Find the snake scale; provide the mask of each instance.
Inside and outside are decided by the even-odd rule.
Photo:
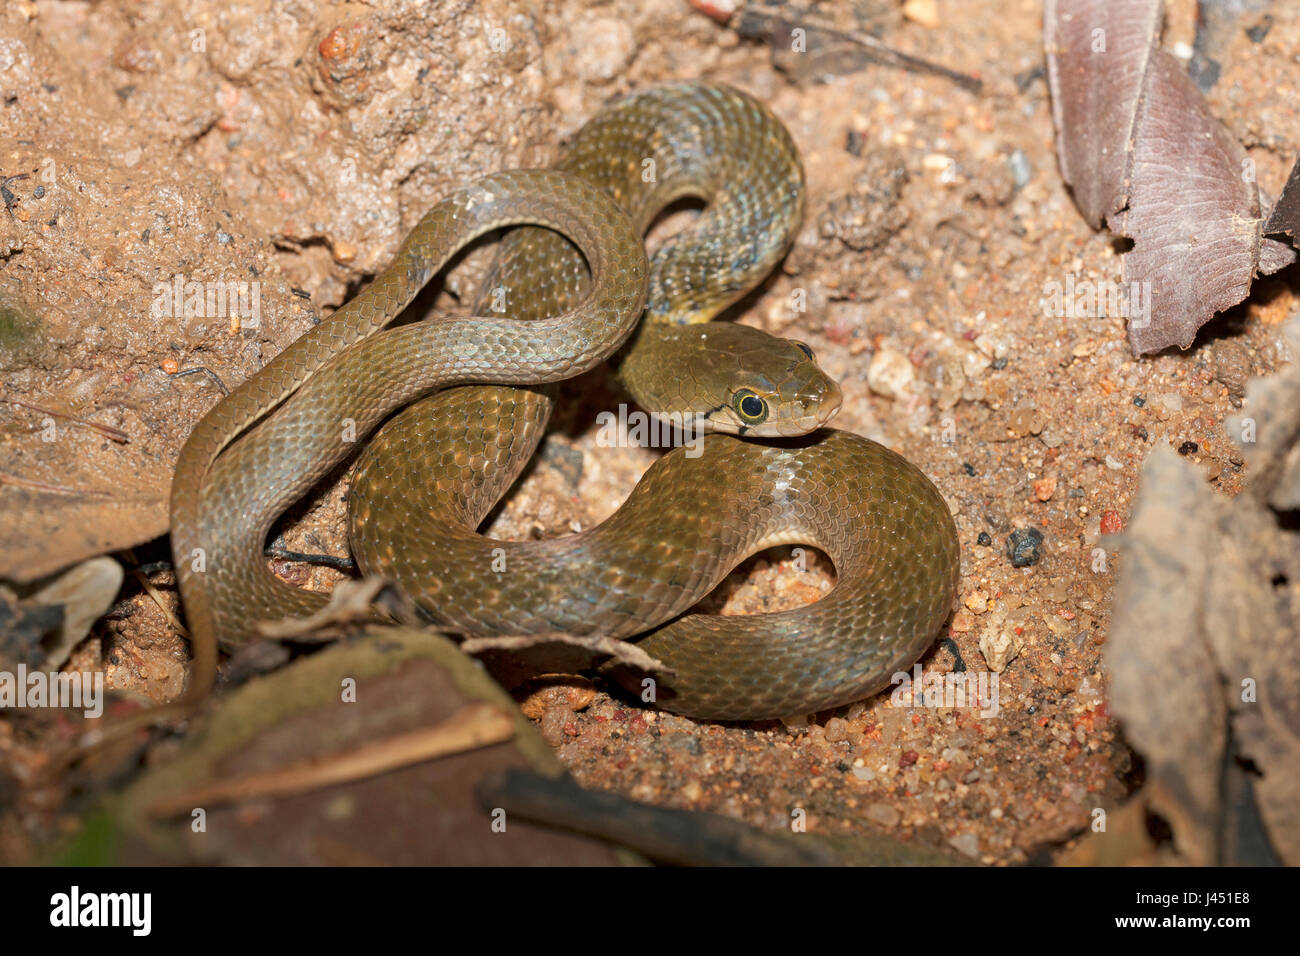
[[[325,599],[276,579],[261,552],[276,517],[380,428],[361,456],[350,493],[350,538],[361,570],[393,578],[432,621],[468,634],[568,633],[632,638],[671,669],[656,694],[659,706],[706,719],[758,719],[817,711],[874,694],[927,647],[953,606],[960,563],[955,525],[939,492],[917,468],[874,441],[823,426],[840,405],[841,395],[804,344],[712,318],[753,289],[788,250],[802,214],[803,173],[797,150],[782,124],[762,104],[728,87],[691,83],[644,90],[613,102],[579,130],[554,168],[494,173],[450,194],[429,211],[373,283],[237,388],[199,421],[182,452],[171,488],[173,552],[196,661],[185,701],[201,699],[212,686],[218,641],[235,646],[255,636],[257,622],[316,611]],[[617,375],[638,404],[656,414],[687,413],[708,423],[698,458],[677,447],[654,463],[616,514],[594,529],[552,541],[500,542],[475,530],[531,458],[551,410],[549,383],[580,374],[616,352]],[[788,612],[726,617],[687,611],[745,557],[776,544],[821,547],[835,564],[837,583],[820,601]],[[425,283],[469,242],[509,225],[471,317],[443,314],[387,329]],[[647,259],[641,237],[664,208],[688,196],[706,203],[695,223]]]

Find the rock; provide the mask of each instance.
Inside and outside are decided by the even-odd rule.
[[[1022,188],[1029,182],[1032,175],[1032,167],[1025,153],[1019,149],[1015,149],[1008,159],[1008,165],[1013,177],[1016,189]]]
[[[1164,392],[1152,396],[1151,403],[1159,420],[1166,421],[1177,412],[1181,412],[1183,407],[1182,396],[1174,392]]]
[[[904,17],[926,28],[937,28],[941,23],[936,0],[906,0],[902,9]]]
[[[1013,567],[1027,567],[1037,564],[1041,557],[1041,545],[1044,539],[1043,533],[1034,527],[1013,530],[1007,540],[1009,556]]]
[[[864,815],[874,822],[886,827],[894,827],[898,825],[901,819],[901,815],[897,809],[886,803],[874,803],[867,806],[864,811]]]
[[[915,369],[907,356],[896,350],[887,347],[879,349],[873,358],[867,372],[867,383],[869,388],[877,394],[890,398],[897,398],[909,391],[911,385],[915,378]]]
[[[973,833],[963,833],[949,839],[948,844],[967,857],[978,858],[980,854],[978,836]]]
[[[989,630],[980,635],[979,648],[989,668],[995,673],[1001,674],[1010,662],[1018,655],[1024,644],[1023,638],[1010,629],[995,631]]]

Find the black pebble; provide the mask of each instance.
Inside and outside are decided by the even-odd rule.
[[[1143,395],[1135,395],[1132,400],[1133,404],[1138,407],[1143,407],[1146,401]]]
[[[1008,537],[1008,554],[1014,567],[1027,567],[1037,564],[1041,557],[1040,547],[1044,539],[1043,533],[1035,528],[1031,527],[1021,530],[1015,530]]]
[[[1245,32],[1251,42],[1257,44],[1261,43],[1268,33],[1272,26],[1274,21],[1272,16],[1266,14],[1257,25],[1248,28]]]
[[[977,539],[978,544],[985,547],[991,547],[993,543],[991,536],[986,532],[980,532]]]
[[[1180,455],[1187,455],[1195,453],[1200,449],[1197,443],[1192,441],[1185,441],[1179,446],[1178,451]]]
[[[963,462],[962,467],[965,472],[968,476],[975,476],[976,474],[975,468],[971,464],[967,462]]]

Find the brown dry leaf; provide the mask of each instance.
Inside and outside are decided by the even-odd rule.
[[[46,475],[43,467],[20,476],[0,472],[0,510],[10,517],[0,528],[0,578],[24,584],[88,557],[138,545],[167,531],[167,484],[165,476],[142,474],[127,463],[130,455],[106,448],[101,455],[123,459],[118,467],[93,473],[80,469],[70,474],[48,475],[45,481],[33,475]],[[104,461],[101,456],[82,459],[88,466]]]
[[[1257,271],[1274,271],[1294,260],[1296,251],[1261,235],[1261,197],[1244,150],[1210,112],[1204,98],[1179,61],[1156,46],[1163,18],[1162,0],[1048,0],[1044,28],[1060,167],[1084,216],[1095,229],[1103,223],[1135,244],[1124,260],[1125,279],[1135,308],[1128,327],[1134,354],[1154,353],[1170,346],[1190,347],[1197,330],[1218,312],[1236,305],[1247,295]]]
[[[1129,317],[1129,337],[1135,355],[1155,352],[1172,345],[1189,348],[1198,329],[1216,313],[1236,305],[1247,296],[1258,262],[1260,235],[1259,187],[1243,174],[1246,153],[1209,111],[1207,104],[1179,61],[1163,50],[1155,50],[1149,65],[1134,139],[1129,206],[1111,226],[1135,241],[1124,261],[1125,280],[1142,282],[1151,290],[1150,315]]]
[[[1271,235],[1285,234],[1295,239],[1300,239],[1300,156],[1293,167],[1282,192],[1272,210],[1264,229],[1265,233]]]
[[[1074,0],[1047,0],[1044,13],[1044,37],[1060,168],[1064,181],[1073,188],[1076,204],[1094,230],[1127,205],[1131,142],[1142,84],[1162,15],[1162,0],[1135,0],[1129,3],[1081,2]]]
[[[198,731],[187,736],[175,754],[135,779],[112,810],[120,836],[115,862],[123,864],[192,863],[256,865],[371,865],[612,864],[630,857],[598,841],[553,831],[512,816],[505,836],[494,831],[475,791],[476,781],[493,772],[519,767],[553,777],[564,773],[556,757],[507,694],[447,639],[421,631],[374,627],[359,639],[328,648],[275,673],[254,679],[214,702]],[[370,753],[377,741],[399,741],[441,725],[484,703],[513,722],[513,732],[503,742],[396,767],[378,775],[336,782],[333,786],[230,803],[204,803],[207,831],[195,834],[188,811],[179,821],[157,819],[152,809],[205,788],[228,788],[231,780],[258,780],[279,769],[295,774],[311,762]],[[346,698],[341,689],[354,684],[356,695]]]
[[[1243,438],[1253,477],[1246,493],[1228,501],[1211,490],[1201,473],[1166,447],[1156,448],[1144,465],[1141,492],[1127,532],[1106,661],[1112,673],[1111,707],[1147,764],[1147,783],[1138,796],[1146,808],[1168,821],[1180,860],[1205,865],[1300,860],[1300,648],[1293,639],[1300,624],[1300,540],[1278,518],[1295,493],[1295,463],[1300,453],[1300,367],[1293,364],[1281,375],[1248,389],[1249,416],[1230,422],[1229,432]],[[1294,341],[1300,341],[1300,325],[1290,329]]]

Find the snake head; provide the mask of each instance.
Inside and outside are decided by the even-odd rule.
[[[841,406],[842,390],[817,364],[811,348],[799,341],[779,338],[757,329],[728,322],[707,322],[689,325],[644,323],[635,347],[620,369],[620,376],[642,407],[656,414],[694,416],[708,430],[750,437],[793,437],[811,432],[825,424]]]

